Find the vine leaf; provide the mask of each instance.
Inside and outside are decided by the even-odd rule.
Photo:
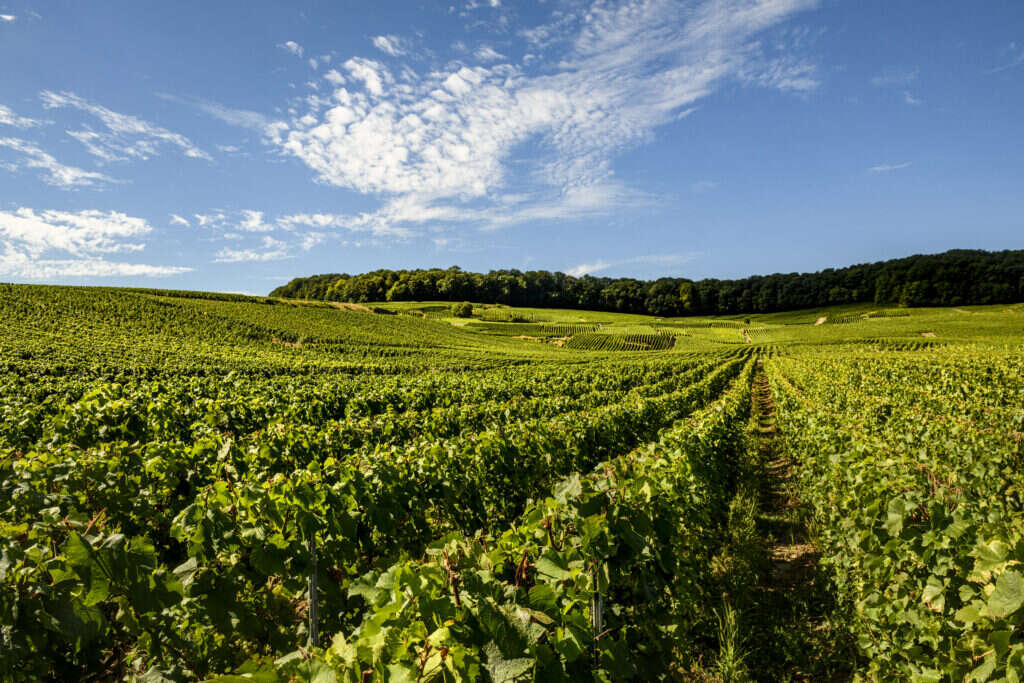
[[[1017,571],[1009,570],[1002,573],[997,580],[995,589],[989,598],[988,607],[991,614],[997,618],[1005,618],[1019,609],[1024,603],[1024,577]]]

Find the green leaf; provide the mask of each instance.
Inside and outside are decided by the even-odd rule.
[[[513,683],[517,678],[522,677],[529,673],[533,667],[535,662],[532,658],[523,658],[505,659],[497,645],[492,641],[485,646],[484,651],[487,661],[485,666],[491,678],[494,683]]]
[[[551,579],[560,580],[568,580],[571,576],[566,559],[555,552],[548,550],[537,561],[535,566],[540,575]]]
[[[999,540],[992,540],[988,542],[979,542],[972,553],[976,559],[974,567],[969,579],[978,582],[987,582],[991,577],[993,572],[997,570],[1005,563],[1009,550],[1007,544]]]
[[[6,547],[2,549],[0,549],[0,582],[2,582],[6,577],[8,571],[14,563]]]
[[[554,490],[554,498],[565,505],[569,500],[580,496],[582,492],[580,473],[574,473],[558,484]]]
[[[81,569],[86,570],[90,567],[92,560],[92,550],[88,543],[77,533],[71,533],[66,542],[64,548],[64,553],[70,565],[76,569]]]
[[[82,602],[87,607],[96,605],[106,600],[111,593],[110,580],[105,569],[99,560],[98,554],[93,550],[86,540],[76,533],[71,533],[65,543],[64,552],[69,562],[83,581],[86,591]]]
[[[932,577],[924,589],[922,599],[932,610],[941,612],[945,605],[945,600],[944,593],[945,587],[940,583],[933,583],[935,577]]]
[[[887,508],[887,518],[884,526],[891,536],[895,537],[901,533],[906,512],[906,503],[901,499],[897,498],[890,501]]]
[[[553,589],[548,585],[543,584],[534,587],[529,591],[528,598],[528,604],[534,609],[550,615],[557,613],[557,606],[556,595]]]
[[[954,619],[969,625],[975,623],[980,618],[980,614],[978,606],[972,603],[965,606],[956,612]]]
[[[1019,609],[1024,603],[1024,577],[1016,571],[1009,570],[1002,573],[997,580],[995,589],[989,598],[988,603],[989,612],[996,618],[1005,618]]]
[[[149,669],[141,676],[137,679],[138,683],[174,683],[176,679],[167,674],[169,673],[154,666]],[[220,679],[213,679],[219,681]]]
[[[1007,630],[992,631],[988,637],[988,643],[994,647],[998,656],[1004,656],[1009,649],[1009,643],[1012,633],[1011,631]]]
[[[967,681],[975,681],[979,683],[983,683],[989,679],[996,668],[997,662],[997,655],[993,652],[984,658],[981,664],[974,669],[970,673],[966,678]]]
[[[400,662],[387,665],[389,683],[415,683],[418,679],[418,672],[415,666],[405,663]]]

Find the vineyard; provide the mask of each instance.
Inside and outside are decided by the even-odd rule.
[[[374,304],[355,310],[318,302],[170,291],[0,285],[0,680],[424,681],[827,680],[1019,681],[1024,664],[1024,306],[877,311],[865,306],[728,319],[671,319],[586,311],[474,308],[472,320],[455,320],[443,304]]]

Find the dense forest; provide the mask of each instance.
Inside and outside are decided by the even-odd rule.
[[[295,279],[270,293],[274,297],[355,302],[392,301],[467,301],[535,307],[572,308],[672,316],[677,315],[762,313],[852,303],[909,306],[951,306],[1024,301],[1024,250],[992,252],[976,250],[955,250],[935,255],[921,255],[810,273],[771,274],[734,280],[669,278],[646,281],[629,278],[575,277],[559,272],[540,271],[494,270],[486,274],[466,272],[458,268],[421,270],[379,270],[359,275],[327,274]]]

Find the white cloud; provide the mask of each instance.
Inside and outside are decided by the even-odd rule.
[[[23,117],[16,114],[9,108],[0,104],[0,125],[6,125],[21,128],[27,128],[42,125],[44,121]]]
[[[484,62],[493,61],[506,60],[506,56],[498,52],[491,47],[486,45],[482,45],[474,52],[474,56],[479,60]]]
[[[566,274],[576,277],[580,277],[587,274],[594,274],[611,268],[625,265],[646,264],[673,265],[681,265],[692,261],[696,258],[697,254],[658,254],[611,261],[599,260],[593,262],[580,264],[566,270]]]
[[[150,233],[152,229],[144,219],[132,217],[122,213],[91,210],[77,212],[47,211],[37,213],[32,209],[22,208],[12,212],[0,212],[0,237],[17,242],[32,254],[39,255],[49,250],[61,250],[74,255],[84,255],[123,251],[138,251],[145,247],[140,243],[123,241]]]
[[[227,218],[225,214],[221,212],[209,214],[193,214],[199,225],[199,227],[208,227],[212,228],[217,227],[222,227]]]
[[[245,249],[237,250],[225,248],[219,251],[216,256],[215,262],[222,263],[255,262],[278,260],[288,258],[289,254],[285,244],[269,236],[265,236],[262,241],[260,249]]]
[[[165,100],[187,104],[219,120],[232,126],[253,130],[262,134],[269,135],[275,124],[274,120],[258,112],[228,107],[215,102],[205,101],[197,98],[181,97],[164,93],[157,93],[157,96]]]
[[[907,162],[896,164],[883,164],[872,167],[867,170],[873,173],[885,173],[906,168],[912,165],[912,162]]]
[[[170,222],[173,224],[178,224],[183,225],[186,227],[191,227],[190,222],[186,219],[176,214],[171,213],[170,216]]]
[[[373,46],[391,56],[396,57],[406,54],[407,50],[405,41],[396,35],[380,35],[372,38]]]
[[[13,22],[17,19],[15,15],[0,14],[0,21],[6,22],[8,23]]]
[[[1010,61],[1002,65],[987,71],[988,74],[996,73],[1020,66],[1024,63],[1024,48],[1019,47],[1016,42],[1011,42],[1005,50],[1010,56]]]
[[[331,69],[331,70],[324,74],[324,79],[330,83],[335,86],[340,86],[346,83],[346,79],[335,69]]]
[[[410,230],[390,225],[393,221],[373,213],[366,213],[354,216],[328,213],[286,215],[277,221],[282,228],[289,231],[293,231],[312,228],[318,231],[330,229],[341,229],[354,232],[369,232],[377,236],[404,238],[410,236]]]
[[[263,212],[251,210],[242,210],[242,220],[238,223],[237,228],[247,232],[266,232],[274,230],[273,226],[267,225],[263,220]]]
[[[372,94],[379,97],[383,94],[383,85],[393,83],[394,79],[385,66],[373,60],[355,57],[346,61],[343,65],[353,78],[363,82],[365,89]]]
[[[290,40],[276,46],[293,55],[302,58],[304,51],[303,47],[296,42]]]
[[[152,231],[151,226],[143,219],[112,211],[91,210],[72,212],[50,210],[37,212],[29,208],[20,208],[12,212],[0,211],[0,242],[4,248],[0,260],[0,273],[34,279],[49,279],[60,276],[104,277],[109,276],[163,276],[188,272],[190,268],[107,261],[105,254],[142,251],[145,245],[138,240]]]
[[[72,107],[90,114],[99,119],[109,132],[96,132],[87,127],[76,131],[67,131],[69,135],[78,140],[94,155],[105,161],[119,161],[134,158],[145,160],[157,155],[159,147],[164,144],[179,147],[187,157],[211,160],[210,156],[195,145],[186,137],[132,116],[118,113],[102,106],[91,103],[71,92],[56,93],[44,90],[40,94],[46,109]]]
[[[51,155],[32,143],[18,138],[0,138],[0,147],[6,147],[20,153],[22,157],[20,164],[27,168],[36,168],[44,170],[46,174],[42,176],[43,181],[51,185],[65,189],[71,189],[83,186],[93,186],[99,183],[115,183],[119,181],[97,172],[87,171],[80,168],[63,164],[59,162]],[[6,166],[10,170],[18,169],[18,164],[11,164]]]
[[[298,112],[275,132],[274,143],[315,171],[318,181],[381,197],[383,207],[342,221],[347,229],[355,225],[383,233],[440,222],[497,227],[533,219],[562,219],[610,211],[623,200],[638,201],[642,196],[615,179],[611,161],[625,149],[651,141],[658,127],[674,122],[728,80],[802,93],[818,85],[814,65],[784,53],[769,57],[757,34],[816,4],[814,0],[716,0],[684,5],[672,0],[632,0],[614,7],[598,3],[586,10],[564,12],[549,26],[536,28],[527,38],[539,46],[564,45],[562,59],[547,59],[543,71],[529,64],[482,66],[456,63],[434,73],[404,75],[397,83],[384,64],[356,56],[343,63],[348,82],[337,79],[329,104]],[[501,202],[513,177],[530,198],[510,206]],[[526,142],[540,150],[539,158],[523,159],[518,152]],[[490,53],[479,53],[475,59],[485,63]]]
[[[264,212],[248,209],[244,209],[228,213],[224,211],[217,210],[204,214],[193,214],[199,227],[217,231],[227,236],[233,233],[264,233],[274,231],[275,227],[264,222]]]
[[[918,105],[922,104],[922,100],[913,96],[911,92],[905,90],[904,95],[904,100],[906,104],[913,105]]]
[[[805,62],[789,57],[782,57],[771,60],[765,64],[755,65],[752,71],[743,74],[743,78],[749,83],[785,91],[796,91],[801,92],[815,89],[821,84],[815,77],[818,68],[813,64]]]
[[[325,234],[317,232],[310,232],[303,236],[301,243],[301,247],[304,251],[308,251],[317,245],[323,242],[326,238]]]
[[[906,67],[891,67],[886,69],[871,79],[872,84],[878,87],[905,87],[917,79],[920,70],[917,66],[912,68]]]
[[[612,263],[605,261],[596,261],[594,262],[580,264],[566,270],[566,274],[575,277],[580,277],[587,274],[592,274],[612,267]]]
[[[63,277],[165,277],[193,271],[191,267],[161,266],[146,264],[115,262],[100,258],[94,259],[32,259],[24,253],[5,245],[3,254],[0,254],[0,273],[5,275],[35,280],[50,280]]]

